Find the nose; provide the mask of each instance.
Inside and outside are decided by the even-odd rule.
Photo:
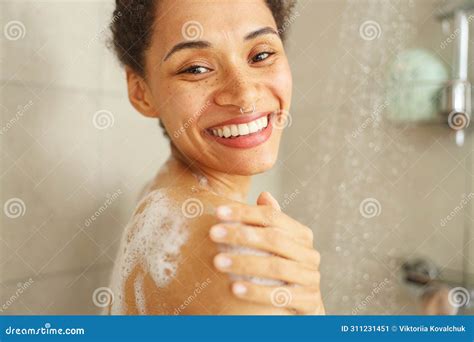
[[[226,75],[226,77],[222,80],[222,84],[216,92],[215,95],[215,102],[220,106],[235,107],[237,112],[242,113],[255,111],[258,106],[257,104],[259,96],[259,91],[260,87],[258,83],[250,74],[240,70],[229,70]]]

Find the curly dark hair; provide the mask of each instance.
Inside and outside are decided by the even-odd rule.
[[[122,64],[131,68],[141,76],[145,76],[145,52],[150,47],[152,32],[152,28],[154,24],[157,4],[159,0],[116,0],[116,6],[110,26],[112,33],[112,37],[111,44],[118,58]],[[284,39],[287,30],[288,18],[291,16],[296,0],[264,0],[271,11],[275,20],[281,38]]]

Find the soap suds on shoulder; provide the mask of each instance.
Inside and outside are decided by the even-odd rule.
[[[111,285],[115,295],[115,301],[112,306],[112,314],[124,314],[125,282],[137,265],[141,266],[145,273],[149,273],[158,287],[165,287],[176,277],[180,256],[181,248],[187,240],[189,234],[185,218],[182,214],[180,207],[176,205],[169,199],[164,191],[159,189],[151,192],[138,203],[137,209],[145,204],[145,209],[138,214],[136,209],[135,214],[125,230],[118,256],[114,268]],[[143,309],[143,295],[135,296],[140,303],[136,303],[138,308]],[[142,287],[140,280],[135,286]]]

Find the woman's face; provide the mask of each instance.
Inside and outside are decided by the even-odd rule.
[[[146,55],[146,80],[157,115],[161,118],[174,145],[186,156],[202,167],[209,168],[230,174],[249,175],[260,173],[272,167],[276,160],[283,127],[286,122],[291,99],[292,78],[287,59],[271,12],[263,0],[225,1],[160,0],[159,3],[151,46]],[[269,121],[265,128],[265,120]]]

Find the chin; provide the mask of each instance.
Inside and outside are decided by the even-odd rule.
[[[219,163],[219,170],[223,172],[245,176],[251,176],[265,172],[273,168],[277,160],[278,154],[278,149],[264,149],[259,152],[254,151],[254,152],[249,151],[243,155],[238,156],[229,156]]]

